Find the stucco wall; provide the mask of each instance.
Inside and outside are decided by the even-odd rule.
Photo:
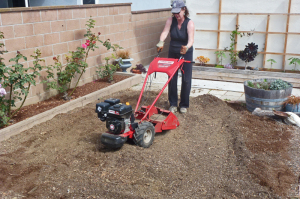
[[[131,11],[135,11],[148,10],[155,9],[170,8],[170,1],[168,0],[153,0],[149,1],[137,0],[95,0],[95,4],[104,4],[123,3],[132,3]],[[47,6],[66,5],[80,5],[82,4],[82,0],[29,0],[30,6]]]
[[[78,1],[79,0],[29,0],[29,5],[32,6],[49,6],[66,5],[77,5]]]
[[[289,0],[276,0],[268,1],[254,0],[250,1],[246,0],[222,0],[221,12],[226,13],[276,13],[279,15],[270,15],[269,32],[286,32],[287,15],[279,14],[282,13],[288,13]],[[203,30],[218,30],[218,15],[196,15],[196,13],[219,13],[219,0],[213,0],[209,1],[203,0],[193,0],[191,1],[187,1],[187,5],[190,11],[191,18],[195,23],[195,28]],[[239,20],[239,31],[266,31],[267,21],[267,15],[240,15]],[[217,49],[217,32],[213,32],[195,31],[195,48],[200,48]],[[252,42],[256,43],[262,52],[265,50],[266,34],[262,33],[255,33],[249,37],[238,37],[237,50],[243,50],[247,43]],[[284,51],[285,34],[269,34],[267,42],[267,52],[283,53]],[[300,35],[292,34],[288,34],[286,53],[300,54]],[[221,15],[221,30],[235,30],[236,20],[236,15]],[[289,32],[296,32],[300,33],[300,15],[291,15],[289,23]],[[202,55],[209,57],[211,59],[210,64],[216,64],[216,57],[213,50],[194,50],[194,57]],[[230,33],[220,32],[220,44],[219,49],[223,49],[230,46]],[[266,54],[266,60],[273,58],[278,62],[272,66],[277,69],[282,69],[283,55],[278,55]],[[254,61],[247,64],[254,67],[262,67],[263,59],[263,54],[259,54]],[[291,9],[291,13],[299,13],[300,9],[300,1],[292,0]],[[286,70],[291,70],[295,66],[288,65],[291,55],[287,55],[284,62]],[[226,53],[228,58],[223,61],[223,64],[230,63],[228,53]],[[239,60],[237,65],[243,66],[244,62]],[[266,68],[270,67],[270,63],[266,63]]]
[[[4,61],[8,66],[13,63],[8,62],[9,59],[15,56],[18,50],[29,59],[22,64],[30,66],[34,63],[31,56],[36,48],[41,49],[42,57],[45,61],[45,65],[50,65],[54,63],[53,57],[59,55],[63,57],[70,51],[74,50],[85,42],[84,35],[86,31],[85,24],[91,15],[96,22],[95,30],[91,30],[96,33],[101,32],[101,40],[110,39],[112,43],[118,44],[124,48],[130,50],[133,60],[133,67],[138,63],[146,65],[150,63],[157,54],[155,45],[159,41],[159,37],[166,20],[170,15],[170,10],[164,11],[131,13],[131,4],[104,5],[81,6],[51,7],[42,7],[15,9],[0,9],[0,31],[4,32],[4,37],[3,42],[6,46],[5,48],[8,52],[3,55]],[[104,57],[112,54],[99,44],[100,48],[90,52],[88,59],[87,58],[88,67],[85,73],[80,80],[79,85],[89,82],[97,78],[95,71],[97,66],[104,64]],[[50,96],[56,94],[55,90],[50,92],[46,90],[46,86],[40,82],[46,77],[46,72],[42,70],[42,77],[37,79],[37,85],[31,88],[26,104],[31,104],[50,97]],[[166,49],[162,55],[166,57]]]
[[[155,9],[170,8],[170,4],[169,0],[153,0],[149,1],[145,0],[95,0],[97,4],[117,3],[125,3],[132,2],[132,11],[136,11],[147,10]]]

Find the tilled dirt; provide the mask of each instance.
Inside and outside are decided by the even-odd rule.
[[[100,134],[106,131],[105,124],[98,119],[95,110],[95,102],[82,108],[78,108],[66,114],[61,114],[49,121],[35,127],[0,143],[0,197],[5,198],[163,198],[285,198],[298,194],[297,183],[300,170],[299,166],[300,142],[299,129],[271,119],[251,115],[245,108],[244,104],[233,104],[227,103],[211,95],[204,95],[191,99],[191,105],[186,115],[176,113],[180,123],[177,129],[164,132],[156,135],[153,145],[146,149],[137,146],[132,142],[127,142],[120,150],[109,150],[100,143]],[[140,92],[126,90],[108,97],[120,98],[123,103],[128,102],[134,107]],[[166,108],[167,95],[163,95],[157,103],[157,107]],[[151,93],[152,101],[158,93]]]

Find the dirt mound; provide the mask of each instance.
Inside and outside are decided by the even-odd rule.
[[[289,157],[290,138],[294,129],[269,119],[263,119],[248,113],[242,105],[229,104],[211,95],[204,95],[191,99],[191,107],[186,115],[176,114],[181,124],[177,129],[161,133],[156,135],[153,145],[147,149],[141,148],[128,141],[120,150],[114,151],[108,149],[100,144],[100,134],[106,131],[105,124],[98,119],[95,113],[95,103],[74,110],[66,114],[59,115],[51,120],[0,143],[0,196],[43,198],[209,198],[279,198],[290,194],[290,187],[296,180]],[[128,90],[109,97],[120,98],[123,103],[128,102],[134,107],[140,93]],[[167,108],[167,96],[163,95],[157,103],[158,107]],[[148,106],[158,93],[150,93],[148,102],[143,103]]]

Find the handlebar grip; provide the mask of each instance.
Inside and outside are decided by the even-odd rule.
[[[190,63],[195,64],[195,61],[185,61],[186,63]]]

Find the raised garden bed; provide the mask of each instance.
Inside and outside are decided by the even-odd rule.
[[[43,102],[23,107],[18,114],[17,117],[13,118],[17,123],[11,125],[0,130],[0,141],[2,141],[9,138],[10,136],[15,135],[32,127],[36,125],[51,119],[56,115],[61,113],[65,113],[78,107],[81,107],[98,99],[99,98],[130,87],[141,82],[143,76],[130,73],[121,73],[117,72],[116,75],[124,77],[116,78],[120,81],[112,84],[105,82],[92,82],[77,88],[77,90],[74,94],[74,99],[70,101],[65,101],[57,97],[53,97]],[[92,84],[97,84],[102,84],[98,85],[98,89]],[[26,114],[27,111],[32,114]],[[95,91],[91,93],[90,91]],[[103,88],[99,90],[99,88]],[[87,94],[83,96],[83,94]]]

